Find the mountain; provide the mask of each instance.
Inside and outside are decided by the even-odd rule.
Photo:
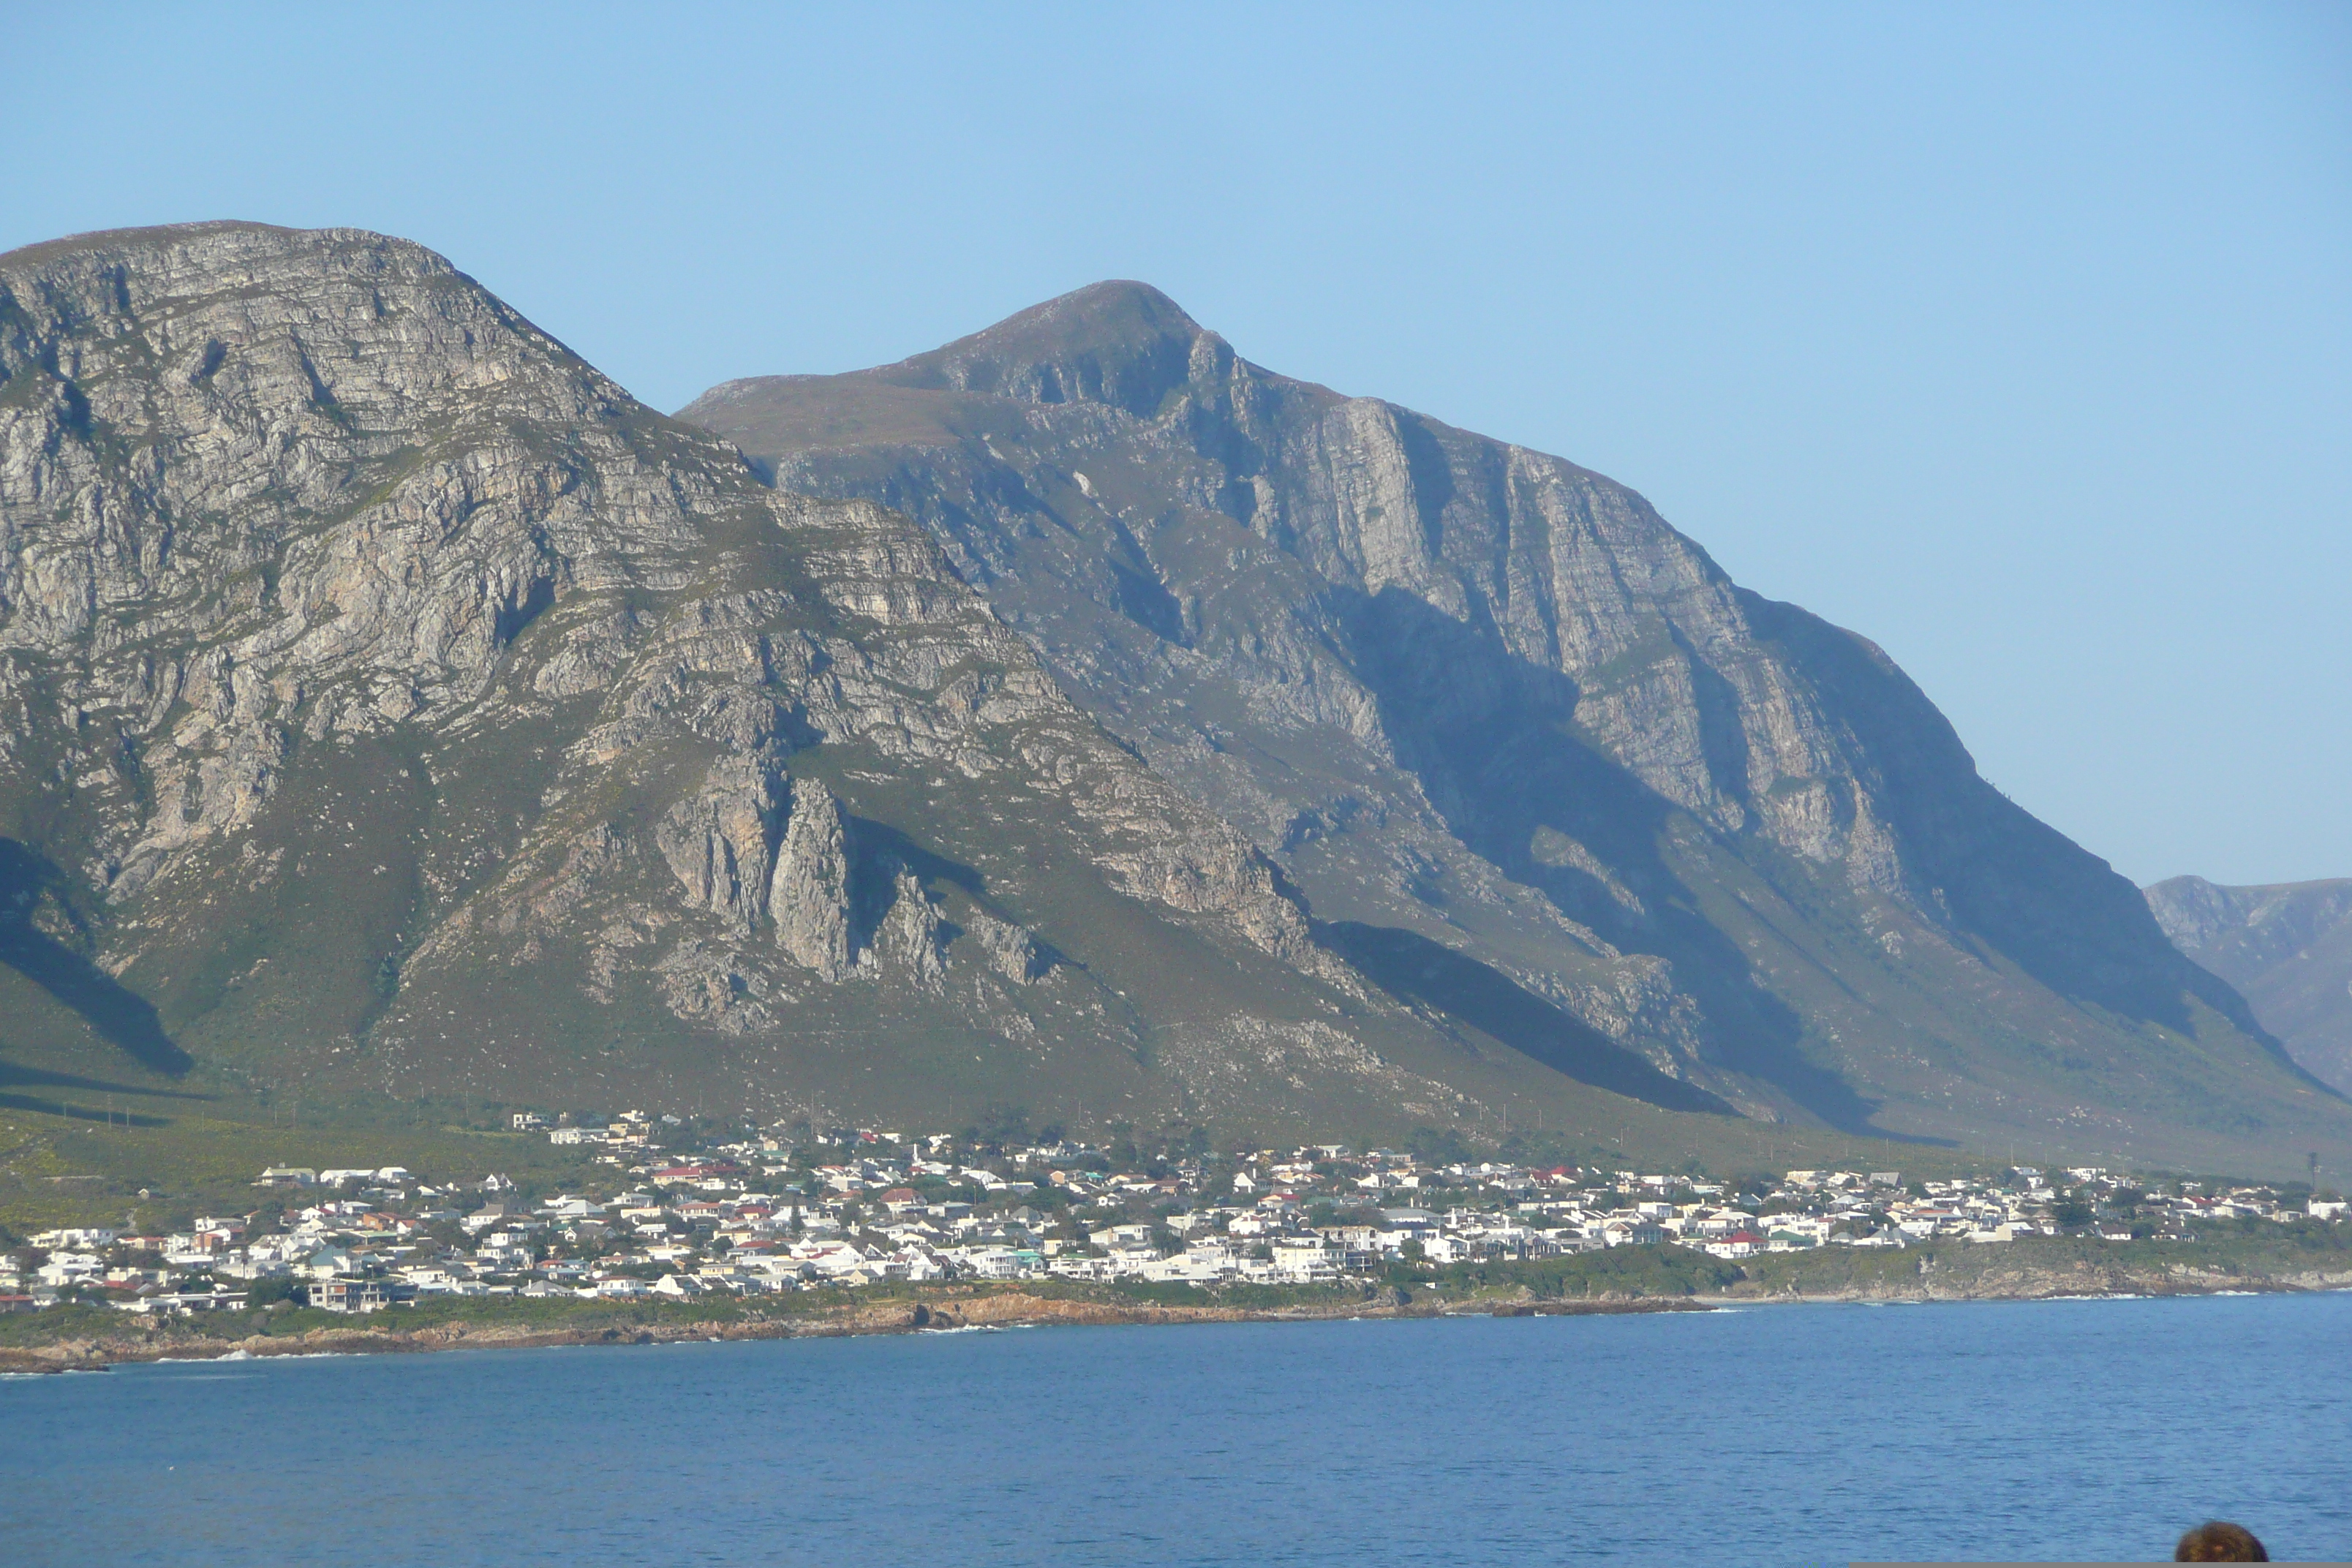
[[[1685,1121],[1733,1124],[1717,1100],[1535,1004],[1511,1049],[1372,988],[1325,945],[1276,863],[1076,706],[919,528],[872,503],[780,495],[723,442],[646,409],[432,252],[373,234],[220,224],[81,237],[0,256],[0,1085],[311,1100],[448,1095],[543,1106],[719,1108],[771,1118],[959,1125],[984,1119],[1370,1136],[1537,1125],[1613,1142]]]
[[[2144,893],[2161,927],[2182,952],[2244,994],[2262,1025],[2278,1037],[2300,1065],[2338,1089],[2352,1094],[2352,879],[2253,887],[2222,887],[2191,875],[2152,885]]]
[[[1984,786],[1935,711],[1869,644],[1741,592],[1630,493],[1582,469],[1255,370],[1147,289],[1091,289],[924,358],[864,376],[737,384],[675,420],[646,408],[438,256],[381,235],[220,224],[78,237],[0,256],[0,1091],[26,1106],[52,1089],[341,1103],[432,1097],[939,1126],[1023,1120],[1254,1137],[1546,1134],[1575,1147],[1727,1161],[1881,1136],[2124,1152],[2246,1169],[2306,1146],[2351,1152],[2343,1104],[2286,1063],[2228,987],[2175,953],[2129,886]]]
[[[1632,490],[1571,463],[1261,369],[1147,285],[1102,283],[900,363],[843,375],[755,377],[714,387],[678,415],[730,439],[780,490],[874,500],[915,518],[1069,694],[1160,773],[1238,826],[1305,896],[1323,941],[1391,996],[1464,1019],[1498,997],[1534,998],[1750,1115],[1896,1136],[2121,1151],[2185,1159],[2344,1135],[2346,1107],[2263,1035],[2238,994],[2174,950],[2129,882],[1986,784],[1948,722],[1874,645],[1743,589]]]

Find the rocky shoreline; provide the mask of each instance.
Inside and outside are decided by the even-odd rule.
[[[0,1373],[97,1371],[115,1363],[244,1356],[417,1352],[467,1349],[656,1344],[682,1342],[818,1337],[1055,1326],[1126,1326],[1498,1314],[1623,1313],[1708,1310],[1706,1303],[1685,1300],[1639,1299],[1610,1301],[1487,1302],[1381,1300],[1348,1304],[1305,1303],[1281,1308],[1175,1305],[1063,1299],[1013,1290],[941,1299],[851,1302],[816,1315],[659,1322],[631,1326],[560,1328],[518,1323],[455,1321],[411,1331],[386,1326],[317,1329],[297,1334],[255,1335],[235,1340],[154,1335],[60,1339],[53,1344],[0,1350]]]
[[[459,1319],[403,1329],[391,1315],[294,1333],[215,1337],[182,1324],[158,1325],[138,1333],[61,1336],[50,1342],[0,1347],[0,1375],[102,1371],[113,1365],[159,1361],[665,1343],[1064,1326],[1125,1326],[1486,1316],[1609,1315],[1712,1310],[1755,1305],[1864,1303],[1885,1304],[2308,1292],[2352,1289],[2352,1269],[2251,1276],[2217,1268],[2101,1266],[1937,1269],[1930,1259],[1918,1279],[1808,1290],[1750,1277],[1724,1291],[1676,1297],[1606,1295],[1545,1300],[1526,1289],[1452,1297],[1388,1289],[1353,1301],[1306,1300],[1283,1305],[1166,1304],[1130,1300],[1041,1295],[1021,1288],[946,1287],[915,1295],[846,1300],[810,1312],[568,1326]]]

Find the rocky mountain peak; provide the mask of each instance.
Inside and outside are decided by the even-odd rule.
[[[111,268],[119,269],[125,297],[162,297],[223,266],[251,265],[298,256],[310,257],[320,268],[331,272],[356,265],[413,275],[455,275],[457,269],[444,257],[415,242],[371,231],[348,228],[297,229],[256,221],[233,219],[89,232],[29,245],[0,255],[0,268],[58,269],[49,275],[63,279]]]
[[[0,258],[0,1008],[72,1065],[92,1039],[234,1081],[566,1098],[593,1081],[718,1094],[774,1112],[964,1115],[1006,1095],[1076,1118],[1118,1104],[1204,1118],[1213,1099],[1306,1110],[1406,1082],[1362,1051],[1267,1082],[1249,1052],[1355,1002],[1346,967],[1310,940],[1307,911],[1248,838],[1151,773],[1076,708],[915,526],[877,505],[778,495],[726,444],[645,408],[430,250],[373,234],[214,225],[86,237]],[[1434,1043],[1394,1009],[1372,1032]],[[952,1041],[950,1068],[919,1065]]]
[[[1152,414],[1169,393],[1193,376],[1196,358],[1205,347],[1212,360],[1221,344],[1165,294],[1144,282],[1101,281],[1031,308],[970,336],[870,374],[877,381],[903,386],[982,393],[1040,404],[1097,403],[1141,416]]]

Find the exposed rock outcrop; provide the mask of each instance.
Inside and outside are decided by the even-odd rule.
[[[942,987],[947,973],[947,944],[950,934],[938,907],[917,879],[902,868],[892,883],[890,905],[883,918],[877,945],[886,961],[898,966],[914,984],[935,992]]]
[[[850,867],[846,826],[838,801],[820,783],[796,779],[792,790],[792,811],[776,865],[769,905],[774,916],[778,943],[792,959],[830,982],[845,976],[855,960],[850,926]]]
[[[372,234],[229,224],[83,237],[0,257],[0,795],[10,872],[61,913],[79,990],[37,965],[0,969],[62,1050],[121,1016],[152,1019],[155,1058],[258,1079],[541,1097],[605,1084],[693,1084],[772,1111],[971,1114],[985,1101],[1034,1098],[1042,1114],[1181,1113],[1182,1087],[1147,1069],[1158,971],[1189,963],[1209,1005],[1323,1011],[1349,998],[1344,970],[1309,941],[1307,915],[1249,840],[1143,765],[1071,701],[919,528],[868,500],[807,500],[769,489],[729,445],[648,411],[428,250]],[[1022,1043],[967,1084],[875,1067],[949,1039]],[[1039,987],[1055,950],[1076,955],[1075,984]],[[1104,900],[1139,910],[1103,951]]]
[[[689,902],[719,916],[741,938],[751,937],[767,911],[783,806],[778,773],[765,757],[724,756],[712,763],[699,791],[673,805],[656,831],[656,842],[685,889]]]
[[[1032,984],[1044,978],[1052,969],[1052,955],[1031,931],[1016,924],[980,911],[965,918],[965,934],[976,944],[989,964],[1005,979],[1020,984]]]

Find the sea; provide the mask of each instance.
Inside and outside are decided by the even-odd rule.
[[[2352,1558],[2352,1293],[1916,1305],[1789,1305],[1669,1314],[965,1331],[877,1337],[182,1363],[0,1381],[0,1563],[15,1564],[1539,1564],[1574,1561],[1792,1563],[1867,1559],[2166,1560],[2179,1531],[2213,1516],[2246,1523],[2280,1560]]]

